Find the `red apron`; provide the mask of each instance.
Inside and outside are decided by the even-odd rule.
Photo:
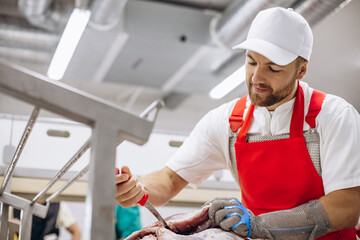
[[[254,106],[251,104],[243,123],[238,124],[237,128],[242,125],[235,144],[237,167],[240,185],[242,193],[242,203],[256,215],[279,210],[290,209],[309,202],[324,196],[324,189],[322,179],[317,172],[309,155],[303,134],[304,114],[304,92],[299,84],[290,126],[290,138],[260,142],[246,142],[246,135],[251,122]],[[355,229],[346,229],[331,233],[317,239],[321,240],[333,240],[337,239],[348,240],[356,240]],[[321,93],[317,95],[313,94],[311,102],[315,102],[315,111],[310,111],[311,103],[309,110],[308,118],[315,124],[315,118],[321,108],[322,101],[325,95]],[[241,118],[245,107],[246,102],[243,97],[237,104],[230,119],[230,123],[239,117],[234,114],[236,108],[240,107],[242,109]]]

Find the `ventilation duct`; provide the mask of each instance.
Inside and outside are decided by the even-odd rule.
[[[223,15],[219,18],[214,30],[215,30],[215,35],[213,34],[211,35],[216,36],[216,42],[221,42],[223,46],[231,47],[238,43],[242,42],[246,37],[249,28],[251,23],[255,17],[258,12],[264,9],[273,7],[278,6],[287,8],[291,6],[296,0],[267,0],[247,1],[241,0],[243,1],[236,1],[226,9]]]
[[[229,49],[239,43],[245,40],[251,23],[258,12],[264,9],[277,6],[286,7],[284,8],[292,7],[296,11],[303,15],[309,22],[310,26],[314,25],[335,10],[344,6],[351,0],[329,0],[325,1],[317,0],[310,0],[296,1],[280,0],[276,1],[272,0],[261,0],[255,1],[244,0],[240,1],[236,1],[225,10],[221,17],[215,17],[214,20],[213,27],[209,29],[213,42],[220,47]],[[211,66],[211,72],[218,72],[235,58],[239,56],[243,51],[236,54],[234,51],[230,51],[222,57],[215,60]]]
[[[116,26],[118,24],[120,17],[127,2],[127,0],[95,0],[90,2],[90,9],[92,13],[89,25],[98,30],[109,30]]]
[[[0,23],[0,41],[3,46],[6,42],[6,45],[10,44],[19,45],[23,47],[41,48],[43,49],[54,50],[59,40],[59,34],[49,33],[38,29],[23,27],[19,25],[11,24],[7,23],[7,24]]]
[[[51,9],[52,0],[18,0],[18,8],[21,13],[25,16],[30,24],[39,28],[54,32],[58,32],[62,30],[67,18],[63,18],[69,15],[64,12],[60,12],[60,10],[55,9]]]
[[[51,60],[52,54],[48,52],[38,50],[24,49],[18,48],[4,47],[0,46],[0,57],[6,60],[13,60],[17,62],[25,63],[38,64],[47,64]]]
[[[308,21],[311,26],[314,25],[335,10],[344,6],[351,0],[329,0],[325,1],[315,0],[297,1],[293,0],[289,1],[290,0],[261,0],[255,1],[244,0],[240,1],[236,1],[226,9],[223,15],[217,21],[215,32],[216,42],[221,42],[224,46],[231,47],[245,40],[251,23],[258,12],[264,9],[277,6],[288,8],[296,4],[295,11],[299,12]]]
[[[59,39],[59,35],[52,33],[46,32],[40,29],[33,28],[29,28],[28,24],[23,24],[17,21],[13,22],[5,18],[0,18],[0,22],[7,22],[5,23],[0,23],[0,56],[7,59],[24,62],[39,63],[48,64],[51,58],[53,52],[57,44]]]
[[[313,0],[309,0],[302,2],[295,10],[298,12],[309,22],[310,26],[312,26],[316,24],[327,16],[343,7],[351,1],[352,0],[329,0],[325,1]]]
[[[296,0],[259,0],[255,1],[245,0],[234,1],[224,12],[221,16],[215,16],[210,26],[210,33],[213,43],[222,48],[230,50],[225,52],[223,56],[219,57],[211,63],[210,70],[214,73],[220,71],[235,58],[241,53],[236,53],[230,49],[237,44],[245,40],[251,23],[259,11],[269,8],[278,6],[287,8],[292,6]]]
[[[19,0],[18,3],[19,10],[26,16],[34,16],[41,15],[45,14],[48,10],[52,1],[53,0]]]

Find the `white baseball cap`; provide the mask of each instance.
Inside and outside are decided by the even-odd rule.
[[[232,48],[235,49],[245,49],[257,52],[276,64],[283,66],[288,64],[295,60],[299,56],[300,56],[309,61],[313,43],[313,35],[310,27],[307,21],[298,13],[289,8],[288,9],[277,7],[264,10],[258,13],[252,23],[245,41],[240,44]]]

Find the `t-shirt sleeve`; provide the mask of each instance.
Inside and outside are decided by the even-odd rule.
[[[328,94],[324,101],[323,108],[318,116],[319,120],[319,127],[318,129],[321,137],[320,148],[320,155],[322,170],[322,176],[325,190],[325,194],[336,190],[360,186],[360,157],[359,153],[360,139],[360,118],[359,114],[354,107],[349,104],[344,100]]]
[[[194,187],[198,185],[209,177],[214,171],[227,168],[227,160],[229,157],[228,145],[229,137],[229,125],[228,121],[230,108],[234,105],[234,101],[230,103],[225,104],[209,112],[199,121],[190,135],[179,149],[174,155],[166,164],[167,166],[178,174],[187,181]]]
[[[73,215],[69,207],[68,206],[65,202],[60,202],[60,205],[58,214],[56,223],[57,227],[63,226],[66,228],[67,228],[77,221],[76,220]]]

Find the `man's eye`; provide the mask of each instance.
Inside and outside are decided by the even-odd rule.
[[[252,66],[256,65],[256,62],[249,62],[248,61],[249,65],[254,65]]]
[[[269,67],[270,71],[275,72],[280,72],[280,70],[276,70],[271,67]]]

